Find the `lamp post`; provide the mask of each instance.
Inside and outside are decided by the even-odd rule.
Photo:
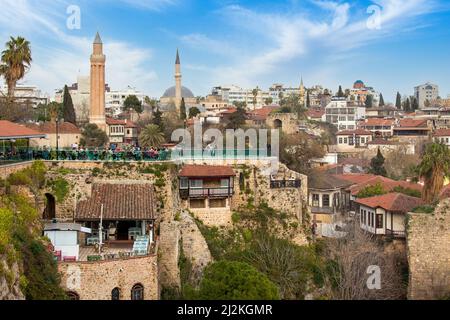
[[[59,120],[57,116],[56,118],[56,144],[57,160],[59,160]]]

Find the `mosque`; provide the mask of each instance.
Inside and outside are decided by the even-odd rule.
[[[179,53],[177,49],[175,65],[175,86],[168,88],[160,99],[160,104],[163,108],[167,108],[174,104],[178,111],[180,109],[182,99],[184,99],[187,109],[191,106],[196,106],[198,103],[196,98],[190,89],[186,87],[182,86],[181,63]]]

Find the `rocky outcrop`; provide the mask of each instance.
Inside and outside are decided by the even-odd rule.
[[[20,273],[18,264],[16,262],[12,263],[11,268],[8,264],[5,256],[0,256],[0,300],[26,300],[20,288]]]

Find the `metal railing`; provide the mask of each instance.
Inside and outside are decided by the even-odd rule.
[[[183,199],[192,198],[204,198],[225,197],[229,197],[233,195],[234,194],[234,190],[233,188],[223,187],[216,187],[214,188],[196,188],[184,189],[180,189],[180,195]]]

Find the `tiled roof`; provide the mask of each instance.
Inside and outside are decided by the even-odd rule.
[[[354,200],[355,202],[368,207],[373,208],[382,208],[388,211],[390,211],[406,213],[423,204],[423,201],[419,198],[412,197],[399,193],[390,193],[384,195],[367,198]]]
[[[56,134],[56,123],[50,122],[44,122],[46,123],[32,124],[27,124],[27,127],[34,130],[38,131],[42,133],[51,134]],[[81,134],[81,132],[79,128],[73,124],[68,122],[62,122],[58,124],[58,132],[61,134]]]
[[[365,130],[361,129],[358,129],[354,130],[345,130],[341,131],[336,134],[337,136],[342,135],[372,135],[372,132]]]
[[[231,167],[225,166],[213,166],[191,165],[185,165],[182,169],[179,174],[180,177],[193,177],[191,178],[200,177],[228,177],[235,176],[235,172]]]
[[[248,113],[249,118],[253,120],[266,120],[270,113],[277,109],[277,107],[275,106],[265,106],[265,107],[258,109],[256,109]]]
[[[439,129],[434,132],[433,136],[438,137],[449,137],[450,135],[450,129]]]
[[[153,186],[148,183],[132,183],[128,184],[124,183],[120,184],[112,183],[93,183],[91,197],[87,200],[79,202],[76,207],[75,218],[76,221],[99,220],[101,213],[101,204],[104,204],[103,220],[151,220],[155,219],[155,204]]]
[[[428,128],[427,122],[429,122],[425,119],[401,119],[399,122],[399,127],[402,128]]]
[[[311,108],[306,111],[306,116],[312,118],[320,118],[325,114],[325,110],[321,108]]]
[[[16,139],[25,138],[23,139],[30,138],[44,138],[45,134],[18,124],[5,120],[0,120],[0,139]]]
[[[106,121],[107,125],[122,125],[128,128],[134,128],[138,126],[133,122],[129,120],[125,120],[109,118],[106,118]]]
[[[376,177],[375,175],[369,174],[344,174],[340,175],[337,175],[338,178],[343,179],[347,181],[351,182],[355,184],[362,183],[370,180]]]
[[[352,186],[348,189],[351,191],[351,194],[356,196],[360,191],[369,186],[373,186],[378,184],[382,185],[385,191],[390,192],[395,188],[401,186],[399,187],[407,188],[418,191],[422,191],[423,187],[421,185],[412,183],[405,181],[396,181],[385,177],[379,176],[374,177],[365,181]]]
[[[308,178],[308,188],[315,189],[319,189],[326,190],[340,188],[345,188],[351,185],[351,182],[346,181],[338,178],[338,177],[328,174],[315,170]]]
[[[368,126],[391,126],[394,124],[395,120],[391,119],[370,118],[363,121],[362,120],[359,124],[359,126],[363,127]]]

